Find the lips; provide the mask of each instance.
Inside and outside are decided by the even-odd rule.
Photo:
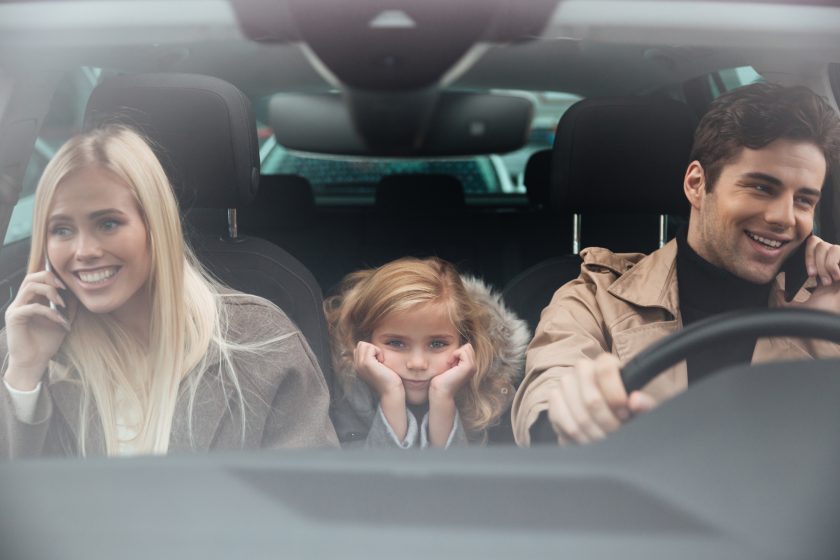
[[[427,387],[430,381],[425,381],[411,380],[403,379],[404,386],[414,389],[421,389]]]
[[[759,235],[748,230],[745,230],[746,235],[752,240],[758,243],[771,250],[778,249],[791,241],[789,240],[785,240],[775,239],[768,237]]]
[[[110,266],[87,270],[78,270],[73,273],[83,284],[101,284],[112,278],[119,270],[120,266]]]

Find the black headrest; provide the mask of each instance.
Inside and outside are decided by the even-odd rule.
[[[111,123],[122,123],[132,126],[149,138],[171,181],[182,208],[234,208],[244,206],[253,199],[258,187],[260,161],[255,118],[249,99],[233,85],[217,78],[201,75],[161,73],[119,76],[106,79],[94,89],[87,105],[85,120],[86,129]]]
[[[568,109],[559,122],[554,143],[551,176],[551,202],[553,210],[563,212],[612,211],[686,215],[689,207],[682,188],[697,119],[686,104],[667,99],[632,98],[582,100]]]
[[[396,174],[383,177],[377,185],[375,203],[378,210],[394,214],[410,214],[414,213],[431,214],[446,214],[459,212],[465,209],[465,200],[463,188],[461,182],[453,176],[442,174]]]
[[[524,173],[524,184],[526,188],[529,201],[532,205],[536,206],[547,207],[550,201],[550,174],[551,168],[552,150],[547,149],[535,152],[530,156],[527,162]]]

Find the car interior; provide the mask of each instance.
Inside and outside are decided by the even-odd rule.
[[[149,137],[176,191],[187,239],[201,262],[225,285],[275,302],[296,324],[311,346],[330,388],[333,384],[328,332],[321,304],[348,273],[405,256],[438,256],[487,281],[533,332],[554,291],[580,273],[580,250],[596,245],[620,252],[652,252],[687,222],[688,206],[681,187],[697,122],[717,95],[756,80],[807,85],[837,109],[840,96],[840,8],[830,1],[496,0],[345,2],[338,0],[165,0],[29,1],[0,2],[0,231],[6,231],[0,255],[0,304],[8,305],[26,272],[33,191],[41,170],[61,143],[84,128],[112,122],[130,123]],[[370,451],[223,454],[210,460],[187,456],[75,461],[33,460],[0,465],[0,554],[8,558],[202,557],[290,555],[303,558],[388,556],[481,558],[554,554],[591,557],[835,557],[840,547],[834,524],[839,515],[840,459],[837,361],[819,360],[792,368],[784,363],[734,368],[703,382],[595,446],[514,448],[506,416],[483,448],[423,454]],[[773,317],[761,317],[730,332],[715,326],[688,341],[707,352],[723,336],[741,336],[745,330],[840,339],[836,323],[776,325]],[[840,243],[840,177],[829,177],[819,211],[818,232],[826,240]],[[639,367],[650,375],[688,354],[686,343],[671,344],[669,355],[655,354]]]

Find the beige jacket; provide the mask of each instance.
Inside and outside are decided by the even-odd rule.
[[[581,252],[583,263],[580,276],[557,290],[548,306],[543,311],[535,335],[527,351],[525,377],[515,397],[512,410],[514,436],[520,446],[530,445],[529,430],[541,412],[548,409],[548,395],[551,389],[559,385],[559,379],[570,372],[577,361],[583,358],[593,359],[603,352],[611,352],[625,363],[652,343],[680,329],[682,325],[679,306],[676,267],[677,241],[672,241],[648,256],[641,254],[615,254],[604,248],[589,248]],[[840,347],[831,343],[783,338],[758,339],[753,356],[753,362],[840,356]],[[684,391],[688,384],[686,363],[682,362],[653,379],[644,389],[659,401]],[[808,293],[803,289],[794,300],[801,301],[807,299]]]
[[[189,393],[183,389],[176,405],[169,448],[169,453],[223,449],[297,447],[337,447],[337,437],[328,416],[329,394],[324,378],[309,346],[294,324],[274,305],[261,298],[232,293],[225,299],[230,331],[238,342],[263,340],[288,334],[258,356],[233,355],[234,364],[246,403],[245,438],[242,442],[242,426],[238,407],[232,400],[235,390],[229,381],[220,379],[218,368],[211,365],[199,383],[194,402],[192,429],[188,426]],[[78,383],[72,380],[49,380],[40,393],[34,422],[29,424],[18,421],[6,386],[0,382],[0,458],[52,455],[78,455],[79,409],[81,393]],[[90,420],[86,441],[87,456],[105,454],[101,422]],[[0,356],[7,357],[5,330],[0,335]],[[51,364],[50,379],[55,372],[56,364]]]

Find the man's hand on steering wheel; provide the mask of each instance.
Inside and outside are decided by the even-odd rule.
[[[575,442],[586,443],[602,439],[608,434],[616,430],[633,415],[652,410],[657,404],[652,395],[639,391],[634,391],[628,396],[621,378],[619,359],[610,353],[604,353],[594,360],[580,360],[573,369],[561,378],[561,386],[552,390],[549,396],[548,417],[559,443]]]

